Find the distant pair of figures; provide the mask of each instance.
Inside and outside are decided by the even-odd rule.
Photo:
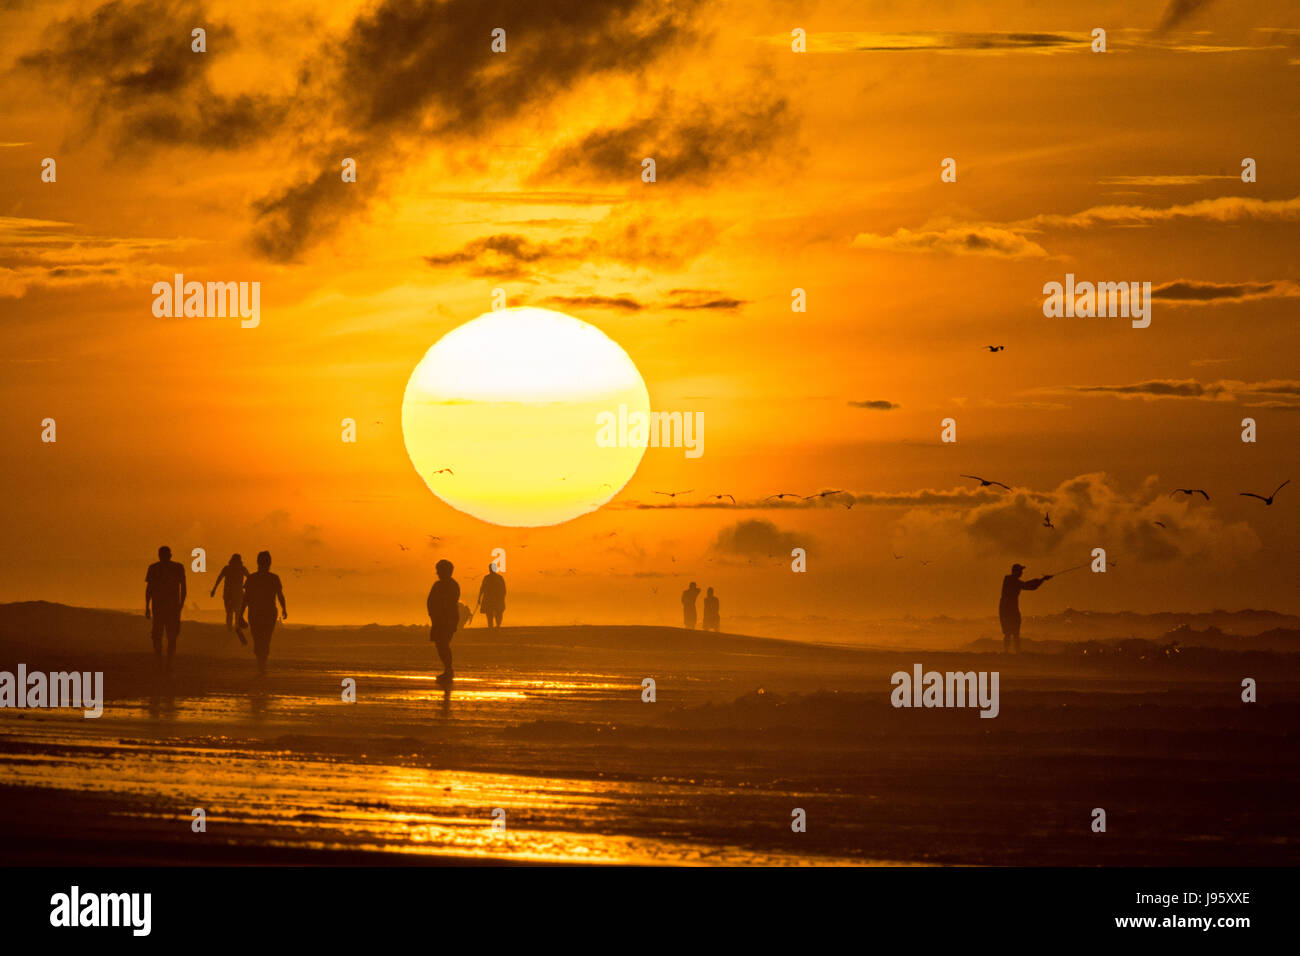
[[[720,601],[714,594],[714,589],[709,587],[703,603],[703,613],[702,630],[720,631]],[[684,627],[688,629],[694,629],[696,624],[696,601],[701,591],[693,580],[687,589],[683,591],[682,596]]]

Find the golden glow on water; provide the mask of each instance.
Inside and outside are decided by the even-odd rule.
[[[69,789],[123,798],[144,797],[185,794],[186,804],[203,805],[211,828],[225,825],[231,832],[258,836],[258,845],[547,862],[702,865],[811,864],[863,865],[866,860],[828,856],[804,857],[782,852],[622,832],[620,816],[630,804],[676,799],[693,800],[710,794],[710,788],[598,779],[565,779],[302,758],[287,751],[262,753],[205,747],[179,747],[106,740],[111,752],[44,754],[34,757],[0,753],[3,777],[10,786]],[[146,810],[127,813],[134,827],[188,819],[188,811],[169,816]],[[508,827],[504,832],[491,827],[493,808],[505,809]],[[50,741],[37,734],[29,742]]]

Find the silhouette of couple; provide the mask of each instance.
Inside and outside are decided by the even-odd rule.
[[[703,616],[702,629],[717,632],[720,628],[720,601],[714,594],[714,589],[709,586],[703,605]],[[695,603],[700,591],[695,582],[691,581],[689,588],[683,591],[682,598],[684,625],[685,629],[694,629],[696,622],[696,610]]]
[[[227,628],[235,630],[242,644],[248,644],[242,632],[245,625],[251,630],[259,675],[265,675],[271,637],[277,620],[276,603],[278,599],[282,618],[287,619],[287,610],[280,577],[270,572],[271,556],[267,550],[257,555],[258,572],[248,573],[239,554],[234,554],[219,574],[209,595],[214,595],[217,584],[222,584]],[[163,546],[158,549],[159,560],[149,567],[146,576],[145,617],[153,619],[151,636],[157,661],[161,670],[171,673],[187,590],[184,567],[171,559],[171,548]],[[166,657],[164,662],[162,643],[165,634],[167,641]]]

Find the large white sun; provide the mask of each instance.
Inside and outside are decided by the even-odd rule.
[[[625,351],[595,326],[552,310],[526,307],[487,312],[447,333],[429,349],[410,376],[403,401],[402,425],[408,456],[434,495],[458,510],[495,525],[534,526],[558,524],[595,510],[611,499],[635,473],[645,447],[602,447],[597,441],[597,415],[627,406],[628,413],[649,412],[649,396],[641,375]]]

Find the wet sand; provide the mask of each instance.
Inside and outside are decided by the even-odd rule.
[[[98,721],[70,711],[0,710],[0,852],[8,863],[92,864],[540,862],[717,865],[797,864],[1292,865],[1297,861],[1294,810],[1300,778],[1293,756],[1300,722],[1300,668],[1294,655],[1217,654],[1198,661],[1083,661],[1056,655],[860,650],[650,627],[469,629],[455,638],[457,682],[449,695],[432,683],[437,660],[424,628],[280,629],[273,644],[271,676],[258,680],[249,653],[219,627],[187,624],[173,677],[151,674],[144,627],[129,618],[104,621],[102,653],[86,638],[52,639],[58,620],[2,633],[0,668],[104,670],[107,702]],[[973,709],[894,709],[888,675],[916,663],[935,670],[1000,670],[1002,714],[990,721]],[[1261,703],[1240,703],[1240,677],[1259,679]],[[1090,832],[1092,808],[1107,808],[1108,833]],[[206,810],[206,833],[191,832],[191,809]],[[807,833],[791,832],[793,809],[807,811]],[[357,703],[340,699],[344,678],[356,680]],[[641,701],[645,676],[656,680],[656,702]],[[505,810],[506,830],[492,828],[493,809]]]

